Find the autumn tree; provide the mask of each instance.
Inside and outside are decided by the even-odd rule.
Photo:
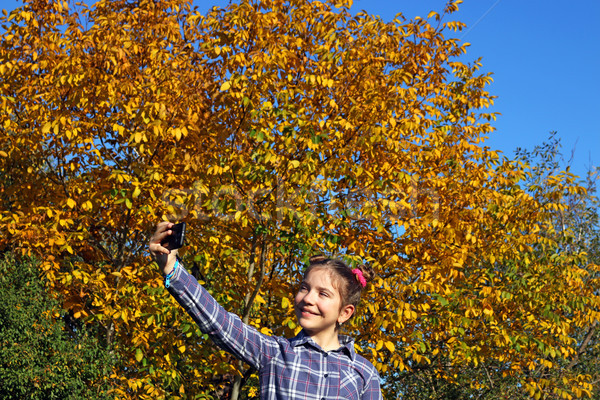
[[[539,246],[534,251],[536,259],[567,257],[580,268],[584,284],[596,288],[597,276],[599,228],[598,224],[597,171],[592,168],[584,179],[570,173],[570,162],[562,153],[560,140],[556,133],[552,133],[546,142],[529,151],[521,148],[517,149],[515,159],[519,161],[524,177],[519,183],[520,187],[537,199],[539,204],[546,209],[548,221],[543,235],[552,238],[553,246]],[[447,355],[437,356],[437,363],[444,365],[456,375],[452,380],[441,379],[434,367],[436,363],[426,364],[397,375],[393,383],[396,392],[403,393],[403,399],[454,399],[475,398],[488,400],[499,399],[529,399],[531,394],[521,389],[525,381],[547,384],[551,382],[560,386],[546,391],[544,398],[565,398],[564,394],[571,379],[579,375],[586,376],[589,383],[596,387],[598,380],[597,346],[598,340],[597,323],[592,319],[582,320],[568,332],[574,348],[570,357],[547,357],[554,365],[549,369],[543,364],[524,371],[517,375],[507,373],[496,360],[490,359],[477,366],[469,364],[453,366]],[[473,381],[486,383],[478,388],[471,385]],[[546,312],[552,312],[553,303],[550,303]],[[597,398],[598,394],[595,390],[593,398]],[[570,315],[561,318],[568,319]]]
[[[600,171],[591,165],[585,177],[579,177],[571,172],[572,157],[576,149],[572,150],[571,158],[566,158],[563,152],[560,138],[556,132],[551,132],[547,141],[531,150],[517,149],[516,158],[524,163],[528,169],[527,178],[523,186],[538,199],[548,210],[550,222],[549,229],[543,233],[552,238],[556,246],[556,250],[549,254],[540,253],[538,257],[562,258],[566,262],[577,265],[580,269],[582,284],[590,289],[593,294],[597,294],[599,274],[596,267],[600,262],[599,244],[600,240],[600,205],[597,193],[597,185]],[[572,356],[564,360],[557,360],[557,369],[539,368],[530,372],[537,381],[549,380],[560,381],[582,374],[597,388],[600,381],[598,358],[600,332],[592,308],[586,318],[579,320],[570,333],[574,351]],[[585,315],[587,301],[582,304],[571,304],[572,308],[582,307]],[[570,318],[573,313],[570,309],[563,318]],[[599,397],[600,393],[595,389],[594,399]]]
[[[184,262],[224,306],[267,334],[292,335],[297,331],[290,299],[306,259],[314,253],[339,254],[351,262],[369,262],[380,276],[347,330],[357,337],[357,347],[381,372],[389,398],[401,395],[393,384],[402,374],[427,366],[439,380],[455,382],[462,365],[490,366],[519,381],[524,393],[578,397],[590,392],[589,377],[582,373],[569,374],[560,382],[530,378],[525,372],[540,368],[553,369],[576,353],[570,334],[576,326],[597,322],[598,297],[586,274],[598,267],[573,263],[549,235],[552,207],[520,186],[527,174],[517,163],[505,160],[483,144],[496,115],[485,110],[494,102],[486,88],[492,77],[479,73],[480,62],[462,63],[467,45],[452,37],[464,24],[450,20],[460,1],[450,1],[443,12],[409,20],[400,15],[390,22],[364,12],[350,13],[351,1],[245,0],[201,14],[184,0],[97,1],[93,6],[67,1],[29,0],[2,19],[0,66],[2,198],[0,246],[42,258],[40,270],[74,317],[98,329],[124,362],[111,375],[118,398],[215,398],[228,393],[254,396],[253,372],[213,347],[166,294],[156,268],[144,250],[151,228],[160,219],[185,219],[189,226]],[[475,379],[468,383],[476,390],[489,384]],[[559,189],[581,190],[570,181]],[[538,258],[540,250],[560,256]]]

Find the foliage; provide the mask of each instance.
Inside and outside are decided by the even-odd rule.
[[[556,249],[550,254],[539,253],[538,257],[562,258],[564,262],[575,264],[581,268],[582,284],[590,289],[593,295],[598,293],[598,280],[600,276],[596,267],[600,262],[599,246],[600,242],[600,203],[597,193],[597,186],[600,170],[591,167],[586,176],[582,179],[570,172],[570,160],[565,160],[561,150],[561,143],[556,132],[552,132],[548,140],[543,145],[537,146],[531,152],[518,148],[517,158],[530,166],[528,177],[524,185],[549,211],[551,223],[550,227],[544,234],[553,239]],[[600,380],[600,371],[598,362],[600,333],[597,320],[594,316],[595,308],[585,309],[590,299],[585,299],[583,313],[587,318],[580,319],[570,334],[574,351],[573,356],[565,360],[556,360],[557,365],[554,369],[539,368],[531,372],[531,376],[538,381],[550,380],[559,382],[577,375],[586,376],[594,386],[594,399],[599,397],[598,384]],[[572,312],[560,316],[566,319],[571,318]]]
[[[60,307],[60,303],[47,294],[43,282],[39,279],[37,265],[33,261],[25,260],[18,261],[10,255],[5,255],[0,263],[0,395],[1,399],[74,399],[89,398],[100,399],[109,398],[107,392],[110,386],[105,376],[110,370],[112,362],[110,356],[103,345],[87,331],[76,324],[65,324],[69,317]]]
[[[0,91],[3,139],[0,150],[2,184],[0,246],[43,257],[42,270],[52,292],[61,295],[73,316],[98,328],[107,344],[114,346],[124,363],[111,373],[120,398],[207,398],[238,391],[243,377],[252,373],[212,347],[165,293],[160,277],[144,251],[148,233],[159,218],[185,219],[190,227],[185,262],[226,307],[269,334],[291,335],[297,332],[290,300],[306,257],[316,252],[343,254],[350,262],[370,262],[381,276],[364,298],[364,307],[346,329],[357,336],[358,350],[372,360],[384,378],[387,398],[402,395],[394,384],[406,374],[427,367],[439,381],[458,383],[458,366],[488,367],[517,380],[525,393],[538,397],[559,389],[566,398],[590,393],[589,378],[585,373],[567,374],[562,382],[530,378],[526,371],[553,370],[576,355],[575,328],[598,321],[597,281],[588,277],[598,269],[579,252],[565,253],[550,232],[559,197],[565,191],[582,192],[573,181],[550,180],[541,197],[521,187],[528,174],[518,163],[501,160],[497,153],[482,145],[496,115],[483,111],[494,102],[486,87],[492,77],[478,73],[479,61],[469,65],[459,61],[467,46],[451,36],[464,25],[446,20],[460,2],[451,0],[442,15],[433,12],[425,19],[406,20],[402,15],[387,23],[367,13],[349,14],[350,1],[246,0],[201,15],[183,0],[97,1],[93,6],[63,1],[30,0],[4,18],[0,46]],[[468,386],[475,391],[488,388],[486,380],[472,380]]]
[[[530,151],[518,149],[516,159],[522,163],[526,176],[521,185],[545,206],[551,223],[543,233],[546,237],[552,237],[554,246],[547,248],[540,247],[534,250],[536,259],[564,257],[574,257],[576,265],[589,270],[582,275],[584,284],[596,288],[597,272],[593,267],[599,263],[597,244],[600,237],[598,218],[600,209],[597,194],[598,170],[591,169],[585,179],[580,179],[569,172],[569,161],[564,160],[556,133],[552,133],[546,142]],[[544,384],[545,398],[568,398],[569,382],[577,376],[585,376],[594,389],[594,399],[600,395],[596,388],[600,378],[598,364],[598,337],[597,324],[590,314],[587,323],[583,317],[569,333],[574,352],[571,357],[548,357],[548,361],[554,364],[551,369],[542,364],[534,368],[523,371],[521,375],[507,376],[504,369],[498,367],[496,360],[488,360],[476,367],[469,365],[457,365],[450,367],[456,375],[453,382],[439,378],[431,365],[423,365],[401,376],[393,382],[399,392],[405,393],[404,399],[428,399],[473,398],[490,400],[495,399],[530,399],[530,394],[521,390],[524,381]],[[437,361],[442,364],[450,365],[452,361],[442,354]],[[469,384],[474,381],[487,383],[483,388],[475,389]],[[561,316],[560,320],[566,320],[569,316]],[[579,186],[573,185],[576,180]]]

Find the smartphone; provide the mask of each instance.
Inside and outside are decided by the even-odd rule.
[[[184,245],[186,226],[186,222],[182,222],[172,226],[170,230],[173,232],[168,236],[162,244],[170,250],[179,249]]]

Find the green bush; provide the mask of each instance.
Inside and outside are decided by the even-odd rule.
[[[16,260],[12,255],[5,255],[0,261],[0,399],[79,399],[88,398],[99,399],[108,398],[108,375],[112,362],[109,353],[90,332],[80,325],[67,322],[70,316],[62,309],[58,300],[49,295],[42,279],[39,278],[39,270],[33,260]]]

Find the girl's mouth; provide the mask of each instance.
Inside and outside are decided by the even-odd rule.
[[[302,316],[314,316],[319,315],[318,313],[310,311],[311,310],[304,309],[299,310],[301,311]]]

